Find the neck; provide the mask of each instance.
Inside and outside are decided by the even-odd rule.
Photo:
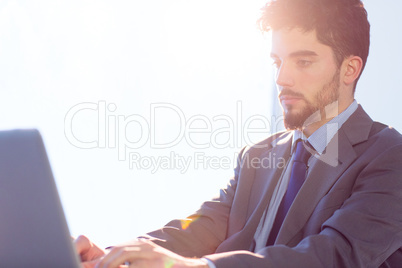
[[[339,102],[335,102],[326,106],[323,108],[317,111],[308,118],[305,123],[301,129],[303,133],[307,138],[311,136],[314,132],[344,111],[352,104],[353,100],[353,99],[347,102],[345,102],[342,106]]]
[[[322,126],[324,125],[332,119],[335,117],[331,117],[333,118],[328,118],[328,119],[312,123],[307,126],[303,127],[301,130],[303,133],[307,138],[309,137],[317,130]]]

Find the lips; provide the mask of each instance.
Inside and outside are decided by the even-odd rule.
[[[280,97],[280,99],[281,103],[285,105],[289,105],[297,103],[299,101],[303,100],[303,98],[301,97],[294,96],[288,95],[284,95]]]

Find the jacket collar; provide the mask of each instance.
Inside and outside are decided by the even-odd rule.
[[[284,221],[275,243],[284,244],[292,244],[300,241],[291,242],[292,240],[303,227],[313,212],[320,200],[325,196],[341,175],[357,157],[357,155],[353,147],[358,144],[367,140],[373,123],[371,119],[359,105],[358,109],[354,112],[341,128],[328,145],[325,153],[312,159],[310,166],[310,171],[306,180],[295,199]]]

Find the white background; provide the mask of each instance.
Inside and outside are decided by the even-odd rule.
[[[122,242],[159,227],[172,218],[183,217],[196,210],[201,202],[214,196],[232,175],[233,164],[194,166],[194,153],[201,153],[208,157],[233,161],[237,152],[250,141],[255,142],[278,130],[278,118],[271,118],[275,101],[269,57],[269,43],[256,28],[255,23],[264,0],[229,0],[83,1],[13,1],[1,0],[0,8],[0,129],[38,127],[44,138],[72,235],[85,234],[102,246]],[[402,3],[389,0],[380,1],[368,0],[365,3],[372,26],[372,42],[368,65],[358,85],[356,98],[374,119],[402,129],[400,118],[402,71],[402,38],[398,29],[402,22],[400,14]],[[155,139],[161,143],[173,142],[184,125],[197,115],[211,122],[210,133],[227,127],[224,121],[214,121],[219,114],[232,118],[235,126],[233,130],[222,134],[217,142],[228,146],[197,149],[192,143],[211,143],[209,133],[190,134],[187,139],[179,137],[178,142],[169,148],[154,148],[147,134],[155,132]],[[132,153],[148,158],[169,157],[171,153],[191,160],[191,167],[183,173],[177,166],[156,170],[131,168],[128,160],[119,159],[119,149],[113,145],[129,141],[147,141],[139,148],[126,150],[127,154]],[[151,104],[166,103],[177,108],[161,110],[155,115],[155,125],[142,130],[140,123],[126,121],[141,117],[150,122]],[[82,149],[64,134],[71,131],[79,141],[100,141],[98,148]],[[99,110],[81,110],[70,120],[71,110],[78,105],[93,106]],[[245,134],[245,128],[265,128],[264,133]],[[193,121],[192,127],[205,128],[204,120]],[[266,125],[255,115],[266,117],[271,125]],[[181,123],[177,110],[186,117]],[[117,126],[119,118],[128,124]],[[106,138],[102,147],[99,135]],[[248,127],[246,120],[256,118]],[[107,110],[101,110],[104,103]]]

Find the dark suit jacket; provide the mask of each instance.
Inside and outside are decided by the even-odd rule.
[[[278,162],[289,160],[292,137],[292,132],[284,132],[273,135],[266,140],[250,148],[245,148],[240,154],[234,177],[228,185],[226,189],[222,189],[218,198],[204,203],[200,209],[186,220],[192,222],[188,225],[179,220],[174,220],[161,229],[147,234],[153,241],[179,254],[190,257],[198,257],[205,256],[214,262],[217,267],[351,267],[402,267],[402,136],[395,130],[377,122],[373,122],[360,106],[356,112],[345,122],[320,159],[314,157],[306,181],[300,190],[284,221],[274,246],[267,247],[256,253],[249,251],[253,246],[253,238],[261,217],[269,202],[276,184],[282,173],[284,165]]]

